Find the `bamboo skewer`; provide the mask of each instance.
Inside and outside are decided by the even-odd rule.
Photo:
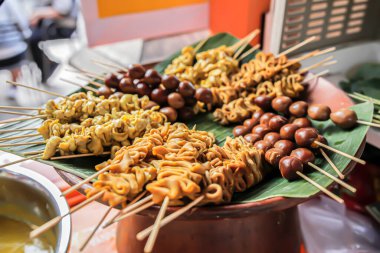
[[[200,41],[194,48],[194,52],[197,53],[202,46],[208,41],[209,37],[207,38],[206,38]]]
[[[243,51],[252,40],[259,34],[260,34],[260,30],[258,29],[255,30],[251,33],[249,35],[245,41],[243,42],[241,47],[239,47],[239,48],[235,53],[233,57],[233,59],[237,59],[237,58]]]
[[[314,164],[313,164],[309,162],[308,161],[308,165],[314,169],[318,171],[331,179],[343,187],[350,191],[354,193],[356,192],[356,190],[355,188],[351,186],[327,172],[322,169]]]
[[[326,160],[338,175],[341,179],[344,179],[344,176],[340,171],[329,157],[325,151],[321,148],[319,149],[321,153]]]
[[[8,83],[12,85],[18,86],[33,90],[48,94],[54,96],[65,98],[67,98],[67,96],[64,96],[60,94],[53,92],[41,89],[26,85],[18,83],[11,81],[5,81]]]
[[[96,89],[89,86],[83,85],[72,81],[65,78],[60,78],[60,80],[64,81],[73,85],[77,86],[86,90],[91,91],[96,93],[99,91],[97,90]]]
[[[336,153],[346,157],[354,161],[363,165],[367,164],[366,163],[365,161],[361,159],[354,156],[348,154],[336,149],[329,146],[325,144],[315,140],[314,143],[320,146]]]
[[[311,42],[315,40],[316,38],[316,36],[311,36],[313,37],[310,37],[296,45],[284,51],[277,56],[278,57],[282,56],[283,55],[287,55],[294,51]]]
[[[93,201],[101,197],[105,192],[106,191],[101,191],[79,204],[71,208],[69,212],[61,216],[58,216],[54,218],[32,231],[31,231],[29,235],[30,239],[33,239],[44,233],[56,225],[65,217],[79,210]]]
[[[257,30],[255,30],[251,32],[246,36],[242,39],[238,41],[238,42],[228,48],[232,49],[231,50],[235,51],[248,40],[252,35],[253,34],[257,32]]]
[[[33,141],[35,142],[30,142],[16,143],[0,144],[0,148],[11,147],[19,146],[34,145],[39,145],[46,144],[45,141]]]
[[[10,129],[0,130],[0,134],[7,133],[15,132],[28,131],[37,131],[38,128],[24,128],[22,129]]]
[[[323,192],[331,198],[335,200],[339,203],[343,204],[344,203],[343,199],[342,199],[330,191],[323,187],[319,184],[302,173],[298,171],[296,171],[297,175],[298,175],[311,184]]]
[[[51,157],[50,160],[56,160],[69,159],[76,158],[89,157],[93,156],[108,155],[112,153],[109,151],[105,151],[107,152],[104,152],[100,154],[89,153],[85,154],[78,154],[62,156]]]
[[[181,208],[175,212],[169,215],[162,220],[160,224],[160,228],[161,228],[166,225],[180,216],[185,213],[193,207],[195,206],[202,201],[205,197],[205,195],[202,195],[200,196],[191,202],[187,205]],[[136,237],[138,240],[142,240],[146,238],[151,232],[153,228],[153,225],[149,227],[140,232],[136,235]]]
[[[96,73],[81,69],[82,68],[74,69],[70,69],[66,68],[67,71],[74,73],[79,73],[92,78],[98,79],[102,81],[105,81],[105,78],[102,76],[96,74]]]
[[[0,142],[2,142],[10,140],[19,139],[31,137],[40,136],[40,134],[38,133],[34,134],[29,134],[18,136],[7,137],[5,138],[0,138]]]
[[[112,63],[108,63],[102,62],[94,59],[92,60],[91,61],[99,65],[105,66],[108,67],[114,68],[125,71],[126,72],[128,72],[128,69],[118,64]]]
[[[372,122],[375,123],[380,124],[380,120],[373,119]]]
[[[244,53],[239,57],[238,58],[237,60],[240,61],[244,59],[246,57],[260,48],[261,44],[256,44],[256,45]]]
[[[0,121],[0,124],[12,123],[14,122],[25,121],[29,120],[36,119],[46,118],[46,115],[35,115],[37,116],[27,117],[23,117],[12,119]]]
[[[310,66],[306,67],[302,69],[301,69],[299,73],[302,74],[307,72],[311,70],[312,69],[317,68],[323,66],[325,66],[325,64],[331,65],[332,63],[332,62],[337,63],[333,61],[331,61],[333,58],[333,56],[330,56]],[[330,60],[331,62],[329,62]]]
[[[0,110],[0,114],[9,114],[14,115],[29,116],[35,116],[35,114],[30,114],[26,113],[16,112],[10,111]]]
[[[23,110],[42,110],[42,108],[32,107],[28,107],[12,106],[0,106],[0,109],[8,109]]]
[[[312,57],[316,55],[315,54],[319,52],[319,50],[314,50],[314,51],[307,53],[297,58],[289,60],[285,65],[281,66],[281,68],[279,70],[289,67],[294,64],[307,59]]]
[[[311,81],[320,77],[329,73],[329,70],[327,69],[325,70],[320,72],[314,75],[309,78],[306,78],[308,79],[302,81],[303,83],[307,83]]]
[[[144,252],[147,253],[151,253],[153,249],[155,242],[157,238],[158,233],[160,229],[161,222],[166,212],[169,202],[169,198],[170,197],[166,196],[162,204],[159,212],[157,216],[151,233],[148,239],[144,248]]]
[[[155,203],[152,201],[151,201],[147,203],[143,205],[142,205],[135,209],[116,218],[115,221],[116,222],[118,222],[130,216],[138,213],[154,205]]]
[[[75,190],[76,190],[83,185],[89,182],[93,179],[100,175],[108,170],[108,166],[98,171],[92,175],[88,177],[80,182],[69,188],[61,194],[61,196],[65,196]]]
[[[96,226],[92,231],[85,241],[84,241],[79,250],[81,252],[83,251],[94,235],[99,228],[102,223],[103,223],[105,219],[109,214],[113,208],[111,205],[102,217]]]
[[[367,96],[363,94],[356,92],[354,92],[355,95],[366,99],[373,102],[373,103],[377,102],[375,103],[380,103],[380,100],[376,99],[372,97]]]
[[[377,105],[380,105],[380,102],[378,102],[375,100],[371,98],[366,98],[359,96],[355,94],[347,93],[348,95],[349,96],[353,98],[364,102],[368,102],[368,101],[373,103]]]
[[[104,85],[98,82],[92,80],[88,78],[80,77],[82,76],[77,76],[78,79],[89,82],[90,84],[94,84],[93,85],[98,87],[99,88],[103,86],[104,86]]]
[[[41,158],[41,155],[39,154],[37,155],[36,155],[25,158],[20,159],[15,161],[0,165],[0,168],[2,168],[12,165],[23,162],[28,160],[32,160],[36,159]]]
[[[113,217],[107,222],[104,224],[103,229],[115,223],[115,219],[119,216],[123,214],[127,213],[132,210],[151,200],[152,199],[152,195],[150,195],[144,198],[145,199],[141,199],[146,193],[146,191],[145,191],[142,193],[129,203],[127,207],[120,211]]]
[[[313,56],[318,56],[328,53],[332,52],[336,50],[336,47],[329,47],[331,48],[327,48],[323,50],[321,50],[317,53]]]
[[[361,120],[357,120],[357,123],[373,127],[380,128],[380,124],[376,123],[363,121]]]
[[[43,150],[36,150],[38,151],[33,151],[22,153],[23,156],[31,155],[40,154],[41,154],[45,151]]]

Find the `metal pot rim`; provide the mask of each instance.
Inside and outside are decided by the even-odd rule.
[[[49,180],[44,176],[38,173],[20,166],[16,165],[10,167],[4,168],[0,168],[0,173],[3,172],[21,178],[28,179],[33,181],[33,183],[37,184],[49,194],[57,209],[58,215],[63,215],[69,212],[70,209],[64,196],[61,196],[61,192],[56,185]],[[70,242],[72,225],[71,224],[71,216],[67,215],[61,220],[60,224],[60,228],[58,232],[57,239],[57,243],[55,248],[55,252],[67,252],[69,248]]]

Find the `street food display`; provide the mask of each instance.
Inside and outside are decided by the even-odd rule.
[[[107,223],[110,224],[154,205],[162,205],[160,212],[165,213],[167,206],[184,206],[181,212],[195,206],[232,204],[235,196],[255,187],[274,176],[279,176],[293,184],[301,179],[341,203],[340,198],[307,175],[312,169],[351,190],[349,186],[315,163],[318,156],[332,166],[339,177],[343,178],[344,166],[337,169],[325,151],[332,151],[360,163],[365,162],[354,156],[362,140],[348,153],[330,146],[322,131],[317,130],[315,122],[333,122],[339,131],[355,131],[358,124],[371,123],[358,119],[358,113],[350,109],[343,109],[333,112],[327,105],[307,103],[301,99],[305,91],[305,74],[310,68],[301,69],[300,61],[317,53],[313,52],[302,58],[289,59],[284,53],[276,56],[271,53],[259,52],[243,64],[239,48],[248,45],[240,41],[239,47],[226,45],[202,51],[200,47],[186,47],[168,64],[163,73],[134,64],[95,79],[105,81],[98,85],[97,92],[79,92],[54,100],[50,100],[29,119],[42,118],[35,136],[44,137],[42,143],[28,143],[44,145],[44,149],[32,152],[29,158],[46,160],[67,159],[105,155],[104,161],[96,166],[93,174],[63,193],[65,195],[94,180],[91,187],[86,189],[87,201],[100,199],[112,207],[122,208],[119,214]],[[208,121],[196,126],[188,126],[200,115],[211,114],[218,125],[202,128],[202,124],[212,124]],[[55,224],[33,230],[31,236],[36,237]],[[215,132],[216,127],[231,130],[233,137]],[[1,141],[17,140],[23,137],[6,135]],[[145,238],[153,230],[158,233],[159,225],[146,232],[139,239]],[[0,144],[2,148],[29,145],[15,142],[9,146]],[[8,128],[0,131],[0,136],[11,132],[12,124]],[[170,218],[158,214],[157,223]],[[363,127],[361,133],[363,139],[368,128]],[[233,129],[224,126],[235,124]],[[324,186],[328,185],[332,181],[325,181]],[[18,122],[13,120],[0,123]]]

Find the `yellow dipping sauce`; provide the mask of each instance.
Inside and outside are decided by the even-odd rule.
[[[32,226],[38,226],[44,223],[43,221],[34,215],[29,213],[25,210],[20,210],[20,208],[14,205],[2,204],[0,207],[0,253],[47,253],[54,252],[55,244],[55,235],[50,231],[38,238],[32,239],[34,240],[29,239],[29,233],[33,230]]]

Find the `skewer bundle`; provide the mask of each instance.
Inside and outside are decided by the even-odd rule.
[[[127,103],[121,101],[127,95],[115,94],[106,99],[83,93],[64,98],[62,103],[50,102],[46,109],[40,111],[40,115],[48,118],[39,130],[48,140],[45,151],[48,159],[59,149],[62,155],[69,155],[77,152],[99,154],[104,153],[104,147],[111,147],[112,159],[96,166],[96,173],[63,193],[64,195],[97,178],[87,193],[89,201],[100,198],[109,204],[111,208],[119,205],[126,207],[113,222],[139,212],[155,204],[162,205],[153,228],[149,228],[140,234],[139,239],[145,238],[152,231],[148,242],[150,246],[160,227],[192,207],[197,205],[230,203],[235,192],[243,192],[262,181],[275,167],[279,167],[283,177],[289,179],[296,179],[295,174],[327,193],[331,193],[303,174],[302,166],[311,166],[312,159],[306,162],[308,152],[304,150],[285,153],[293,158],[284,157],[265,146],[264,140],[252,140],[245,137],[227,138],[223,146],[216,145],[214,136],[210,133],[187,128],[184,124],[164,124],[165,116],[159,113],[146,97],[128,96]],[[191,78],[198,78],[199,86],[211,87],[216,91],[234,92],[243,97],[238,99],[226,96],[218,101],[231,101],[230,112],[236,114],[235,118],[227,119],[225,123],[242,121],[254,115],[259,121],[275,96],[283,96],[298,97],[303,77],[299,70],[298,60],[289,60],[283,55],[277,58],[269,54],[262,53],[246,65],[238,72],[237,48],[223,47],[196,54],[197,50],[189,48],[183,51],[184,57],[174,61],[172,67],[182,71],[174,72],[179,76],[186,75],[189,68],[202,69]],[[164,218],[167,205],[186,205],[179,212]],[[282,158],[301,160],[300,169],[288,165],[287,160]],[[312,143],[320,147],[327,145],[317,133]],[[266,128],[255,129],[257,134],[265,134]],[[273,108],[282,114],[291,107],[277,109]],[[315,147],[307,144],[308,149]],[[341,201],[331,194],[336,200]],[[147,193],[146,197],[141,199]]]

